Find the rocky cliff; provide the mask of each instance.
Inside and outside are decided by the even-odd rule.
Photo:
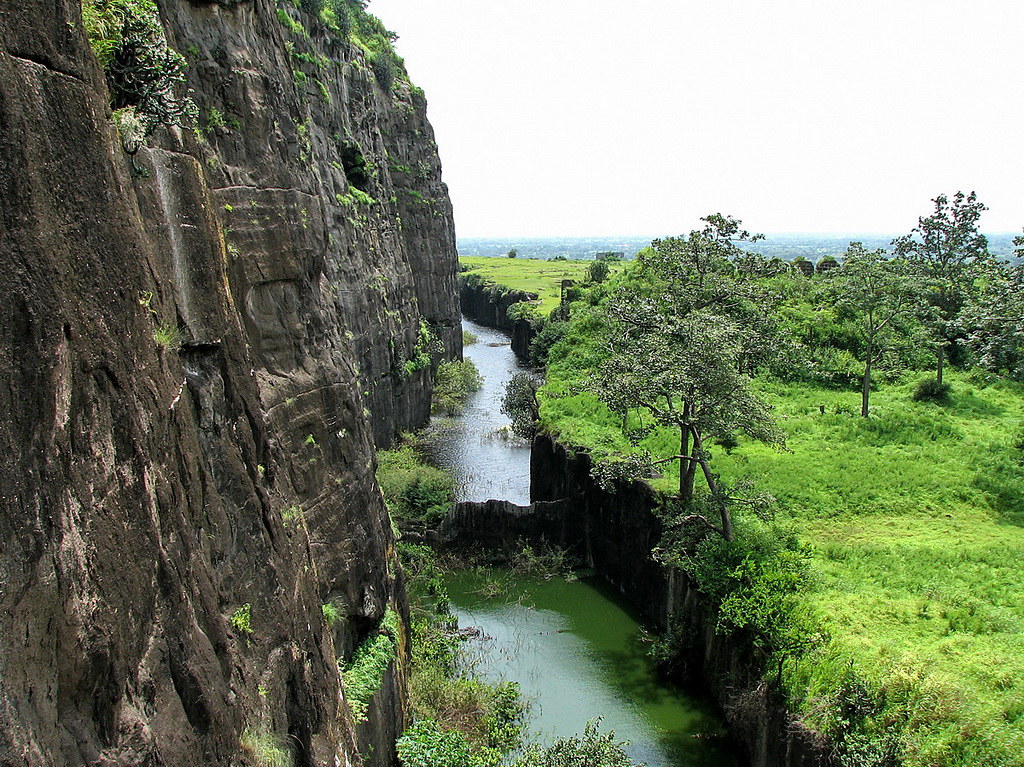
[[[459,281],[459,292],[461,311],[466,317],[483,325],[503,331],[510,336],[513,351],[521,361],[530,362],[530,345],[537,332],[533,324],[524,319],[514,319],[508,315],[509,308],[518,303],[536,301],[537,294],[507,288],[497,284],[475,279],[476,275],[470,274],[461,274]]]
[[[452,218],[422,95],[401,76],[389,82],[369,65],[373,52],[328,30],[314,15],[267,0],[160,0],[160,18],[168,42],[188,59],[186,74],[200,129],[160,127],[132,159],[112,123],[109,85],[87,42],[79,0],[25,0],[0,6],[0,251],[6,284],[0,303],[0,433],[4,482],[0,506],[0,765],[140,764],[264,764],[286,752],[296,765],[390,764],[393,738],[403,725],[401,663],[391,664],[361,724],[352,717],[338,668],[365,638],[379,633],[386,609],[405,610],[388,517],[373,477],[373,446],[426,421],[431,387],[428,360],[456,354],[458,322]],[[324,604],[334,604],[340,617],[327,625]],[[400,660],[406,640],[394,636]]]

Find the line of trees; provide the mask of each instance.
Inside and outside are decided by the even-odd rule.
[[[854,241],[834,268],[820,271],[811,281],[784,263],[741,250],[739,243],[758,240],[731,217],[713,213],[702,220],[706,226],[683,236],[657,240],[638,255],[635,265],[601,305],[604,330],[602,360],[586,387],[620,417],[627,436],[637,445],[657,425],[678,431],[678,452],[663,460],[633,455],[598,467],[599,480],[650,473],[660,463],[679,462],[678,496],[686,523],[697,522],[731,541],[735,531],[729,509],[737,500],[713,472],[705,445],[710,438],[725,445],[739,434],[777,446],[785,444],[768,406],[751,387],[754,376],[767,369],[786,377],[811,369],[838,350],[857,364],[862,417],[869,418],[872,381],[877,369],[920,366],[922,349],[933,355],[935,375],[925,390],[938,400],[947,389],[942,377],[948,362],[971,360],[998,373],[1024,380],[1024,268],[996,262],[977,226],[985,207],[973,194],[940,195],[933,200],[934,208],[910,233],[893,241],[893,251],[871,250]],[[695,504],[696,478],[701,477],[708,492]],[[1024,255],[1024,236],[1015,241]]]

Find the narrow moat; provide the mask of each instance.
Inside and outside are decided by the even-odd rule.
[[[660,680],[648,655],[650,637],[629,606],[597,576],[572,581],[514,576],[507,571],[486,570],[450,574],[447,586],[461,626],[477,626],[486,639],[481,644],[478,669],[487,677],[518,682],[530,703],[529,728],[542,743],[581,732],[590,718],[602,717],[602,730],[614,730],[617,738],[631,742],[626,751],[635,762],[654,767],[739,767],[743,764],[718,712],[708,700]],[[504,334],[463,319],[463,327],[477,336],[477,342],[465,348],[465,358],[474,360],[484,380],[483,388],[471,397],[462,416],[434,424],[427,442],[431,458],[456,476],[458,500],[483,501],[494,497],[522,505],[529,503],[530,446],[508,435],[508,419],[499,412],[505,384],[514,373],[526,370],[517,361]]]

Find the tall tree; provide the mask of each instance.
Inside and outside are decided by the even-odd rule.
[[[992,269],[981,292],[964,307],[960,323],[967,335],[967,342],[981,366],[995,373],[1006,374],[1018,381],[1024,380],[1024,265],[1012,266],[1000,265]]]
[[[740,252],[734,241],[754,239],[735,219],[717,214],[702,219],[708,225],[683,237],[657,240],[639,256],[631,275],[605,303],[607,331],[605,356],[588,388],[626,421],[631,409],[647,414],[655,423],[675,428],[679,435],[679,453],[655,463],[680,462],[679,499],[688,506],[693,499],[696,472],[702,474],[718,516],[718,525],[698,514],[703,522],[731,541],[734,536],[728,501],[712,469],[705,442],[709,437],[727,438],[739,431],[764,442],[782,443],[768,406],[751,391],[750,376],[770,352],[768,313],[763,307],[768,295],[753,281],[740,278],[731,260]]]
[[[956,317],[968,296],[979,269],[991,263],[987,240],[978,230],[978,220],[987,207],[978,201],[974,191],[968,194],[958,191],[951,201],[943,194],[933,200],[935,208],[930,216],[919,218],[918,225],[910,233],[893,241],[896,254],[915,265],[928,284],[928,310],[926,318],[931,331],[936,353],[936,381],[942,383],[945,359]]]
[[[919,281],[903,259],[887,259],[884,250],[867,251],[861,242],[851,242],[843,258],[842,268],[830,272],[833,284],[837,289],[837,304],[840,310],[850,315],[862,344],[861,356],[864,367],[862,378],[862,417],[868,417],[872,369],[895,344],[908,334],[905,324],[917,310],[920,292]]]

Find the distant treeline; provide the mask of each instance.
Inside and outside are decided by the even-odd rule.
[[[515,249],[519,257],[550,260],[559,257],[574,260],[593,260],[597,252],[622,251],[627,259],[632,259],[641,248],[648,246],[654,238],[663,234],[649,237],[614,237],[488,238],[458,238],[459,256],[506,257],[510,250]],[[860,242],[868,249],[889,249],[891,242],[897,235],[845,234],[828,235],[787,233],[767,235],[765,240],[747,244],[746,249],[769,258],[777,257],[789,261],[801,256],[813,262],[828,256],[839,258],[852,240]],[[995,257],[1014,260],[1013,233],[987,234],[990,251]]]

